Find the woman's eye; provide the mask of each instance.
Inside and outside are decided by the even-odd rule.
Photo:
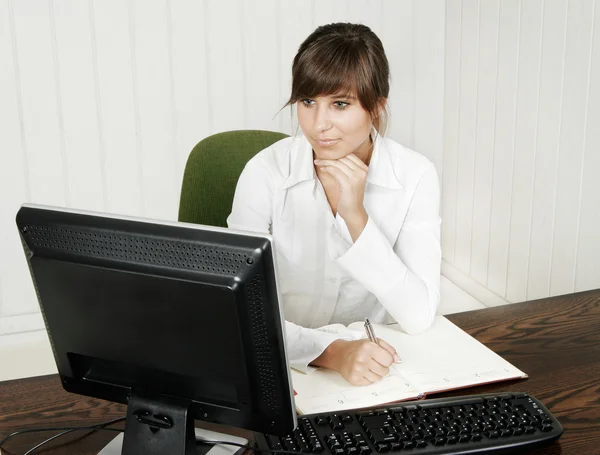
[[[306,106],[310,106],[314,105],[315,101],[311,99],[302,99],[301,102]]]
[[[334,102],[335,107],[341,110],[347,107],[350,104],[347,102],[341,101],[338,101]]]

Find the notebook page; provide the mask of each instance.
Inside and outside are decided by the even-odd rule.
[[[391,374],[376,383],[366,386],[354,386],[345,381],[339,373],[323,368],[306,375],[291,369],[293,386],[296,392],[295,401],[297,410],[304,414],[333,411],[379,405],[384,403],[417,398],[420,394],[410,383],[399,374]]]
[[[437,316],[432,327],[422,334],[410,336],[400,330],[397,325],[387,326],[375,325],[376,335],[393,345],[402,359],[402,364],[394,366],[396,370],[422,393],[427,393],[516,378],[523,378],[528,376],[442,316]],[[349,326],[353,327],[356,323]]]

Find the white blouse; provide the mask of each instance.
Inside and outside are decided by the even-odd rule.
[[[397,322],[403,330],[410,334],[422,332],[432,324],[440,297],[439,290],[441,257],[438,177],[434,166],[427,158],[387,138],[376,137],[365,188],[364,205],[369,218],[366,226],[354,244],[343,219],[333,215],[322,186],[315,173],[311,144],[302,136],[284,139],[261,151],[247,163],[238,181],[231,213],[227,220],[229,228],[268,233],[273,237],[279,289],[286,326],[287,349],[291,367],[303,371],[333,341],[343,336],[319,328],[332,323],[346,324],[369,317],[372,322],[381,323]]]

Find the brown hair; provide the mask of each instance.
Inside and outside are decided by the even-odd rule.
[[[286,106],[291,105],[304,98],[308,98],[338,94],[355,94],[361,105],[371,116],[374,126],[381,135],[385,132],[387,115],[381,104],[383,99],[387,99],[389,94],[389,65],[381,41],[370,28],[362,24],[340,23],[319,26],[300,46],[292,64],[292,92]]]

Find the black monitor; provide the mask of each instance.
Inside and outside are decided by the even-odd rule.
[[[194,418],[272,434],[290,433],[296,426],[292,388],[284,341],[283,318],[279,303],[272,241],[268,235],[183,223],[157,221],[27,204],[17,213],[17,224],[63,387],[70,392],[128,404],[122,454],[195,454]]]

